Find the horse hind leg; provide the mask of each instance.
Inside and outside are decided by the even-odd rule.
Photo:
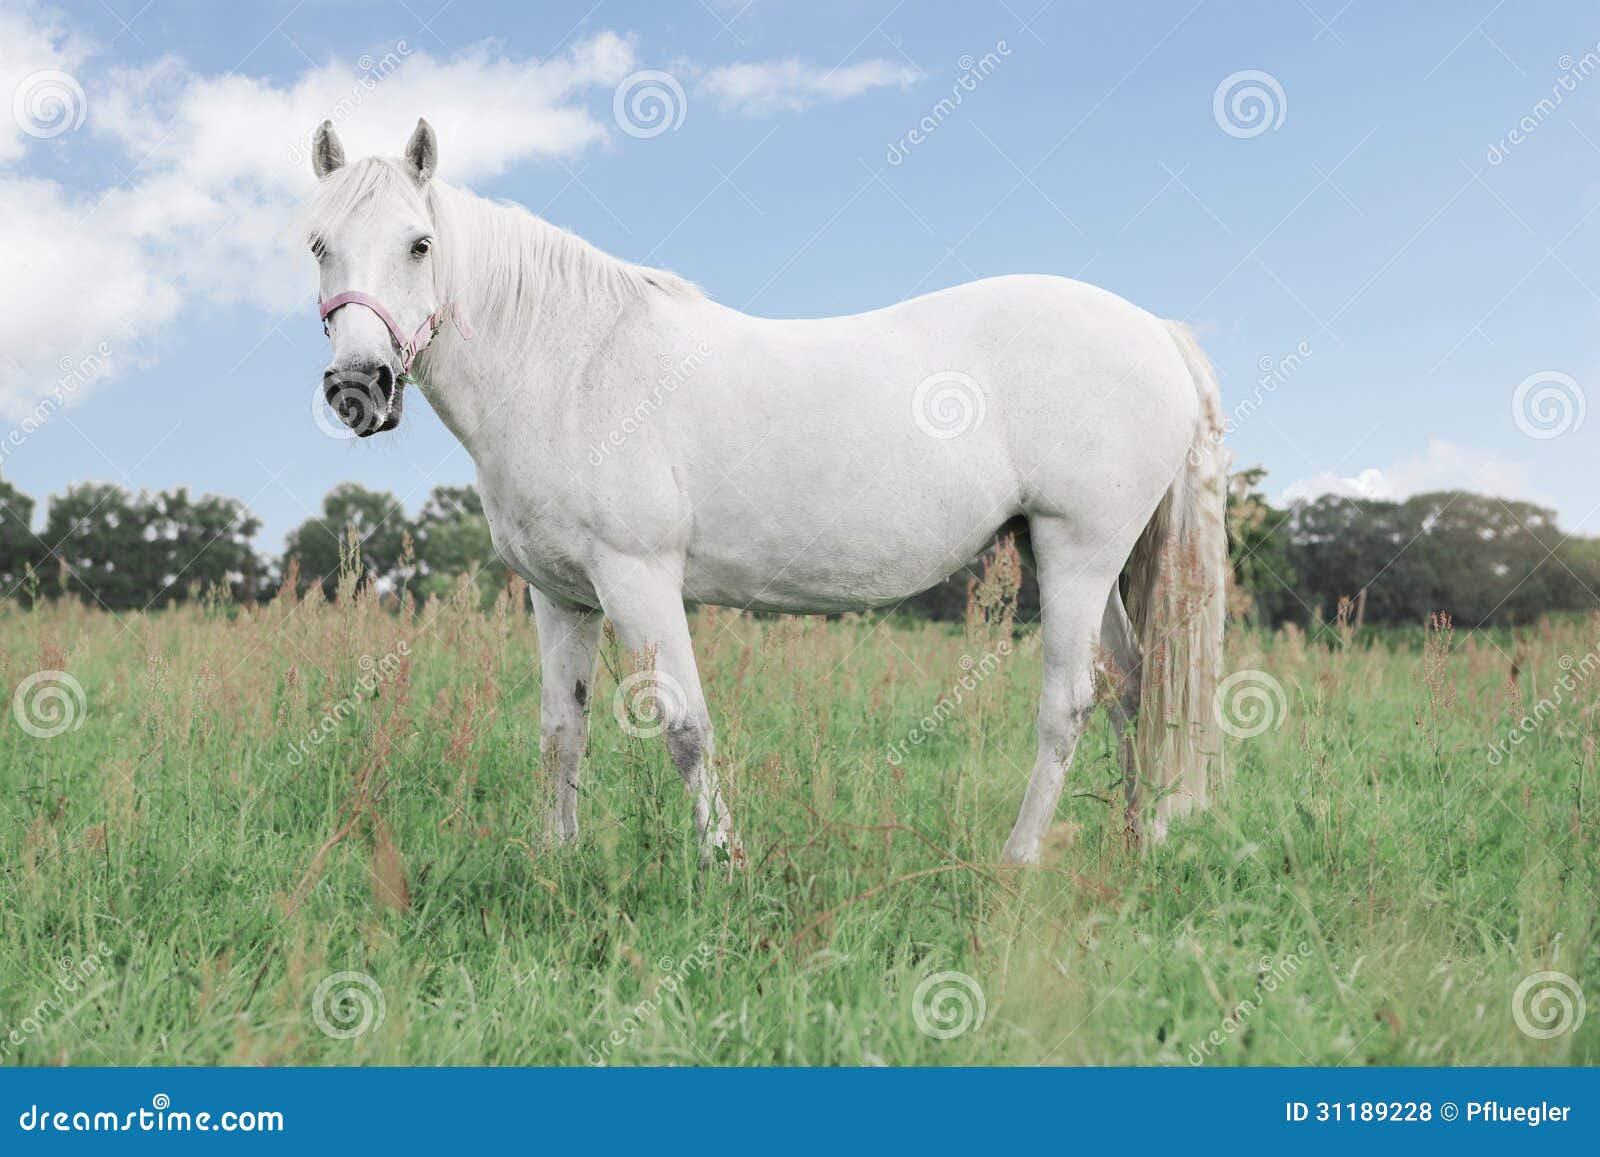
[[[1042,620],[1043,680],[1037,723],[1037,756],[1019,813],[1002,855],[1007,862],[1030,863],[1038,861],[1041,842],[1053,820],[1071,760],[1094,704],[1094,668],[1107,589],[1114,583],[1116,574],[1101,566],[1083,566],[1084,551],[1061,521],[1040,518],[1031,521],[1030,536],[1037,563]]]

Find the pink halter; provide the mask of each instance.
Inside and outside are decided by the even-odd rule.
[[[401,358],[403,376],[409,376],[414,361],[427,347],[448,315],[464,340],[473,340],[475,332],[463,313],[454,305],[444,306],[429,315],[418,330],[408,338],[393,317],[377,299],[367,294],[355,291],[348,291],[337,295],[320,304],[320,315],[326,333],[328,317],[339,308],[352,304],[367,308],[383,322],[395,341]]]

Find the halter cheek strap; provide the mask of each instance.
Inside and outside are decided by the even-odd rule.
[[[328,316],[345,305],[357,305],[368,309],[383,322],[396,344],[401,359],[403,375],[409,375],[414,361],[427,347],[448,316],[454,323],[463,340],[471,340],[477,335],[464,313],[454,305],[444,306],[429,315],[416,332],[408,337],[385,307],[373,296],[355,291],[347,291],[320,303],[319,312],[326,333]]]

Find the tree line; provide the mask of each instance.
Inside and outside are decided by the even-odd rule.
[[[290,531],[282,555],[262,554],[254,545],[261,523],[237,500],[176,490],[138,494],[112,484],[82,482],[49,499],[41,531],[33,531],[35,501],[0,479],[0,592],[13,601],[74,596],[120,611],[165,606],[205,596],[241,602],[270,600],[290,575],[303,591],[316,584],[334,598],[341,569],[357,562],[364,579],[388,594],[406,590],[416,598],[447,594],[469,575],[487,604],[510,578],[494,551],[480,500],[472,486],[436,486],[413,518],[393,494],[343,482],[324,496],[319,513]],[[1469,628],[1528,622],[1546,613],[1592,609],[1600,600],[1600,540],[1561,532],[1553,511],[1535,504],[1455,491],[1424,494],[1397,502],[1327,496],[1280,510],[1263,493],[1264,470],[1257,468],[1235,474],[1228,501],[1236,615],[1269,627],[1293,622],[1308,626],[1344,613],[1367,624],[1419,624],[1441,610]],[[972,574],[961,573],[904,603],[902,612],[937,619],[960,619]],[[1038,614],[1037,588],[1026,577],[1017,610],[1020,622]]]
[[[102,483],[77,483],[49,500],[42,531],[32,531],[35,500],[0,480],[0,582],[6,597],[28,601],[71,594],[119,612],[165,606],[203,597],[221,597],[240,603],[274,598],[286,576],[294,576],[301,593],[315,585],[334,598],[342,566],[357,562],[362,577],[388,593],[404,588],[417,597],[449,593],[462,575],[471,575],[489,602],[509,578],[493,549],[481,504],[473,487],[435,487],[417,515],[410,518],[395,495],[344,482],[327,493],[318,514],[291,530],[281,556],[262,555],[253,544],[262,524],[239,500],[214,496],[192,497],[185,487],[151,494]]]

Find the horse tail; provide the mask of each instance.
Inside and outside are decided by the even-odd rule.
[[[1219,390],[1214,370],[1186,325],[1166,322],[1188,369],[1199,401],[1199,414],[1184,468],[1171,485],[1137,543],[1129,563],[1129,613],[1143,654],[1135,750],[1138,774],[1157,791],[1151,835],[1163,839],[1170,821],[1206,803],[1210,783],[1220,783],[1225,771],[1213,699],[1221,675],[1229,566],[1225,519],[1229,454],[1222,445],[1223,425]]]

